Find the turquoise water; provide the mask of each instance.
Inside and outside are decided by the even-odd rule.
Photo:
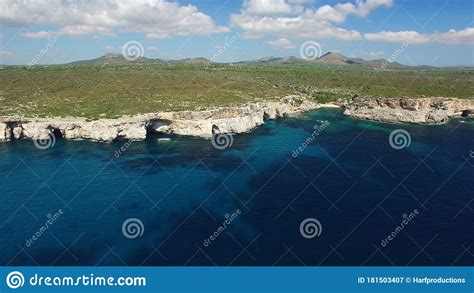
[[[473,244],[473,198],[474,159],[470,155],[474,148],[474,122],[457,120],[441,126],[394,125],[352,120],[342,116],[339,110],[323,109],[300,116],[271,121],[251,133],[234,136],[232,146],[224,150],[216,150],[208,140],[173,136],[170,141],[159,140],[158,135],[141,142],[118,141],[110,144],[57,139],[52,149],[39,150],[30,141],[17,141],[0,144],[0,188],[2,200],[0,205],[1,265],[319,265],[468,265],[473,263],[472,253],[464,251]],[[407,148],[396,150],[389,145],[390,132],[400,128],[407,130],[411,136],[411,143]],[[307,239],[300,233],[300,223],[308,218],[318,219],[321,235]],[[124,236],[122,225],[129,218],[137,218],[144,226],[133,240]],[[297,155],[292,155],[326,119],[330,123]],[[401,229],[397,229],[406,215],[410,222]],[[222,229],[223,222],[228,218],[233,220]],[[52,223],[45,228],[48,218]]]

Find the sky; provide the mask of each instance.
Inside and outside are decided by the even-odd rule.
[[[95,58],[108,53],[113,53],[144,56],[149,58],[176,59],[204,57],[216,62],[229,62],[257,59],[270,56],[281,57],[293,56],[302,57],[306,50],[313,50],[318,56],[327,52],[337,52],[350,57],[358,57],[369,60],[382,58],[408,65],[456,66],[461,65],[474,66],[474,0],[343,0],[337,1],[315,0],[181,0],[177,1],[147,0],[0,0],[0,64],[55,64]]]

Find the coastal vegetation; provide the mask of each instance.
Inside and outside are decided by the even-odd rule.
[[[75,116],[92,119],[105,118],[114,118],[124,115],[163,111],[198,110],[226,106],[236,106],[251,102],[275,100],[285,95],[302,94],[308,98],[320,102],[327,102],[339,99],[349,99],[356,94],[360,96],[393,98],[435,96],[465,98],[472,98],[474,75],[473,68],[454,68],[406,67],[387,70],[363,67],[343,66],[261,66],[253,64],[184,64],[169,63],[151,64],[142,63],[138,64],[105,65],[87,64],[83,65],[21,66],[5,66],[0,71],[0,116],[55,117]]]

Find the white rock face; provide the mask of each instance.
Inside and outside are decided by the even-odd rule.
[[[0,141],[4,141],[9,140],[11,135],[10,134],[10,129],[7,125],[6,123],[0,123]]]
[[[157,132],[190,136],[195,136],[207,138],[212,137],[212,127],[216,125],[221,133],[244,133],[248,132],[264,123],[264,118],[275,119],[283,116],[302,112],[318,108],[318,105],[314,103],[302,103],[298,106],[292,104],[294,97],[287,97],[280,102],[271,102],[251,104],[243,107],[236,107],[222,108],[206,111],[190,111],[161,113],[159,116],[161,120],[153,122],[152,129]]]
[[[83,118],[37,118],[33,119],[13,117],[0,118],[0,141],[25,138],[38,140],[47,138],[59,131],[64,139],[88,139],[98,141],[108,142],[118,139],[141,140],[146,138],[148,132],[152,132],[211,138],[213,127],[217,127],[221,133],[243,133],[248,132],[264,123],[264,118],[273,119],[287,115],[291,115],[319,108],[319,105],[298,96],[289,96],[277,101],[250,104],[240,107],[219,108],[205,111],[190,111],[155,113],[131,116],[125,116],[118,119],[101,119],[93,121],[89,121]],[[404,122],[438,124],[446,122],[451,117],[461,116],[463,110],[471,110],[474,114],[474,100],[468,100],[437,98],[425,98],[421,99],[380,99],[358,100],[343,104],[346,109],[344,113],[351,117],[370,120],[392,122]]]
[[[154,125],[156,131],[173,134],[203,137],[208,138],[212,136],[212,126],[217,126],[222,133],[244,133],[249,131],[258,126],[263,124],[264,114],[263,106],[259,104],[255,104],[238,108],[224,108],[201,112],[194,111],[182,112],[175,112],[163,113],[159,116],[165,121],[169,123],[162,122]]]
[[[210,138],[213,126],[217,126],[221,133],[243,133],[248,132],[264,123],[264,117],[272,119],[318,108],[317,104],[309,102],[298,96],[289,96],[284,98],[279,102],[255,103],[240,107],[230,107],[204,111],[190,111],[155,113],[122,117],[118,119],[101,119],[93,121],[89,121],[83,118],[6,118],[0,119],[0,140],[7,140],[13,132],[13,139],[27,138],[37,140],[46,139],[53,134],[53,130],[58,130],[64,139],[88,139],[98,141],[108,142],[118,139],[141,140],[146,138],[148,131],[153,132]]]
[[[37,123],[22,123],[21,125],[22,131],[21,131],[24,137],[34,140],[38,140],[49,139],[50,137],[49,123],[41,122]],[[15,128],[14,129],[14,130],[20,128],[20,126]],[[16,139],[20,138],[15,136],[15,140]]]
[[[121,128],[119,128],[118,137],[126,138],[132,140],[142,140],[146,138],[147,132],[146,126],[145,123],[139,123],[135,124],[126,124]]]
[[[288,113],[289,113],[289,105],[280,103],[281,102],[266,102],[264,106],[264,112],[270,120],[271,119],[275,119],[279,117],[281,117]]]
[[[12,129],[12,134],[14,139],[18,139],[21,138],[23,131],[23,130],[22,126],[16,123],[14,123]]]
[[[81,138],[90,139],[98,141],[112,141],[117,138],[118,134],[118,128],[114,127],[105,121],[96,121],[89,123],[83,123],[80,128],[81,129],[79,133]]]
[[[403,122],[423,124],[439,124],[446,123],[451,117],[461,117],[462,111],[467,110],[474,111],[474,100],[447,98],[431,97],[433,98],[407,99],[369,99],[360,101],[358,100],[345,104],[346,109],[344,114],[354,118],[377,121],[392,122]]]

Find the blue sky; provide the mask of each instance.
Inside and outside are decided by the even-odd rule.
[[[322,54],[329,51],[339,52],[347,56],[368,59],[384,58],[410,65],[433,65],[437,66],[474,65],[474,1],[468,0],[343,0],[339,1],[305,0],[251,0],[209,1],[184,0],[178,1],[150,0],[123,1],[118,0],[94,1],[76,0],[3,1],[0,13],[0,64],[53,64],[95,58],[107,52],[121,53],[124,45],[130,41],[137,41],[139,54],[152,58],[177,59],[200,56],[223,62],[255,59],[267,56],[300,56],[300,46],[307,41],[319,42]]]

